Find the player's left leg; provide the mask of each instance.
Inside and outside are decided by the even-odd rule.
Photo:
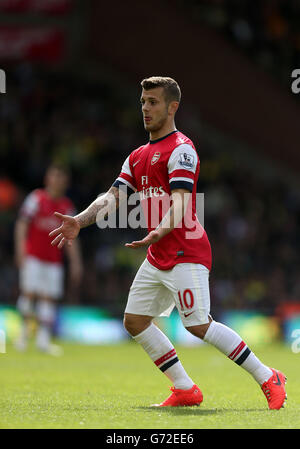
[[[42,270],[40,281],[38,298],[36,308],[36,315],[38,323],[38,328],[36,338],[36,346],[40,351],[49,353],[53,355],[62,355],[62,349],[56,345],[53,345],[51,341],[53,328],[56,316],[57,300],[63,296],[63,267],[59,264],[41,262]]]
[[[209,285],[208,280],[209,274],[207,269],[201,265],[195,264],[190,264],[191,274],[185,273],[183,277],[183,272],[187,270],[183,267],[178,266],[179,273],[177,278],[181,279],[180,284],[179,298],[178,302],[182,320],[184,325],[189,332],[214,346],[236,363],[250,373],[253,377],[260,385],[267,398],[270,408],[280,408],[284,403],[286,396],[284,385],[286,381],[285,376],[281,373],[271,369],[261,362],[237,333],[225,325],[211,319],[209,315]],[[187,282],[191,282],[188,289]]]
[[[196,336],[213,345],[230,359],[243,368],[257,381],[266,397],[270,409],[279,409],[284,406],[287,398],[285,390],[286,376],[281,372],[268,367],[261,362],[237,333],[225,325],[216,321],[212,321],[207,325],[203,325],[187,327],[185,328]]]
[[[52,330],[54,323],[56,311],[56,306],[53,298],[49,297],[45,295],[40,295],[37,303],[36,310],[36,314],[38,322],[38,326],[36,338],[36,345],[39,350],[45,352],[49,352],[51,342]]]

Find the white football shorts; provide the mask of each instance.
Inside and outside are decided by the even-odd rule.
[[[59,299],[63,296],[64,286],[64,268],[62,264],[58,263],[41,261],[40,259],[31,256],[27,256],[24,261],[22,268],[20,270],[20,288],[23,293],[34,293],[34,294],[47,296],[53,299]]]
[[[204,266],[200,264],[190,263],[181,263],[176,265],[170,270],[160,270],[155,267],[146,259],[139,269],[131,286],[125,313],[129,313],[156,317],[161,316],[169,316],[175,305],[177,308],[184,326],[187,327],[209,323],[210,303],[209,280],[209,270]]]

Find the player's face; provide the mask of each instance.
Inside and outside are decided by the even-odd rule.
[[[144,127],[148,132],[156,132],[160,130],[166,123],[169,117],[168,105],[165,100],[164,91],[162,87],[158,87],[150,90],[143,90],[142,93],[141,99]]]
[[[53,194],[58,196],[64,194],[66,189],[67,189],[68,183],[68,177],[66,173],[65,173],[61,170],[54,168],[52,168],[47,171],[45,178],[45,185],[48,190],[50,190]]]

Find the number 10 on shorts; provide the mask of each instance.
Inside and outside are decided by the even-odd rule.
[[[182,311],[187,311],[193,308],[194,304],[194,297],[192,291],[189,289],[185,289],[183,292],[179,291],[178,290],[178,295],[179,301],[181,308]],[[187,316],[191,313],[187,314],[184,315]]]

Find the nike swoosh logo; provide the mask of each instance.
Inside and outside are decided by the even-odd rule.
[[[277,381],[278,382],[273,381],[274,384],[280,386],[281,384],[280,377],[279,379],[278,373],[276,373]]]
[[[193,311],[187,314],[184,313],[184,317],[188,317],[189,316],[193,313],[195,312]]]
[[[133,163],[133,167],[135,167],[140,161],[139,159],[137,162]]]

